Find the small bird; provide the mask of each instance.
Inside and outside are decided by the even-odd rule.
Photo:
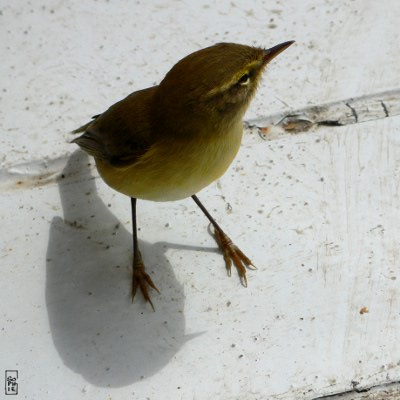
[[[159,85],[134,92],[73,132],[83,134],[72,141],[94,157],[99,174],[109,186],[131,198],[133,234],[133,257],[132,302],[139,288],[145,300],[154,308],[149,292],[149,288],[159,291],[146,271],[138,245],[136,218],[136,199],[158,201],[173,201],[191,196],[213,226],[215,239],[223,254],[229,277],[233,261],[243,285],[247,287],[246,268],[255,269],[253,263],[228,237],[197,197],[196,193],[224,174],[239,150],[243,131],[242,119],[256,90],[265,67],[275,57],[295,42],[288,41],[267,49],[232,43],[219,43],[192,53],[175,64]]]

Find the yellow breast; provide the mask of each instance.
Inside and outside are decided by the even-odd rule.
[[[182,199],[193,195],[218,178],[224,173],[231,163],[239,150],[242,136],[242,122],[235,125],[230,131],[215,135],[206,139],[196,138],[192,140],[163,139],[156,143],[136,163],[124,168],[110,166],[96,158],[96,163],[99,173],[106,183],[114,189],[131,197],[156,201],[169,201]]]

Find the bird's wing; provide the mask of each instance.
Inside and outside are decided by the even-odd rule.
[[[154,135],[152,131],[151,120],[151,114],[154,96],[157,87],[153,87],[129,94],[126,98],[115,104],[102,114],[93,117],[93,120],[72,132],[84,134],[77,138],[71,142],[78,144],[84,151],[93,156],[100,159],[104,162],[114,166],[125,166],[133,163],[150,148],[154,141]]]

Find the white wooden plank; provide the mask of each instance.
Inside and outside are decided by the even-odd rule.
[[[229,279],[226,275],[223,260],[206,230],[207,222],[190,200],[171,203],[139,202],[140,237],[143,257],[162,295],[154,294],[155,314],[139,299],[132,305],[129,300],[131,243],[128,200],[91,177],[87,160],[77,155],[70,159],[58,187],[52,184],[29,189],[9,188],[1,194],[2,292],[2,326],[0,330],[0,369],[19,369],[20,387],[32,399],[49,399],[58,396],[62,385],[65,397],[94,399],[105,398],[258,399],[263,398],[285,400],[310,399],[352,389],[355,380],[361,388],[399,380],[400,300],[398,286],[398,254],[400,118],[392,118],[346,127],[323,127],[319,131],[265,142],[257,135],[248,135],[237,160],[223,179],[199,195],[232,238],[255,262],[259,270],[249,272],[249,288],[242,288],[235,274]]]
[[[132,2],[128,0],[118,2],[74,1],[64,2],[51,0],[40,6],[26,0],[1,3],[0,28],[2,62],[0,66],[0,139],[3,150],[0,162],[5,168],[26,161],[58,158],[72,151],[66,134],[93,114],[101,112],[113,103],[133,91],[157,83],[177,60],[193,51],[220,41],[229,41],[268,46],[287,40],[295,39],[297,44],[280,56],[271,66],[247,117],[252,118],[274,114],[283,110],[298,109],[310,104],[316,105],[391,89],[398,89],[399,75],[398,61],[400,8],[395,0],[376,1],[372,0],[341,1],[308,0],[268,1],[204,1]]]
[[[40,7],[27,1],[1,4],[0,137],[2,148],[0,183],[2,325],[0,329],[0,369],[18,369],[21,394],[33,399],[54,399],[62,394],[69,398],[111,398],[252,399],[309,400],[349,390],[371,388],[369,395],[359,394],[353,399],[380,398],[383,383],[399,381],[399,294],[398,289],[399,117],[339,128],[321,127],[307,134],[276,136],[274,141],[263,141],[255,132],[246,137],[243,149],[227,176],[199,195],[233,238],[260,268],[249,274],[249,289],[242,289],[235,276],[228,279],[212,238],[206,232],[206,221],[189,200],[170,204],[139,203],[140,240],[146,263],[162,293],[153,298],[158,311],[154,314],[139,300],[130,305],[130,227],[128,199],[106,188],[86,160],[74,154],[66,132],[133,90],[155,84],[178,58],[200,48],[222,40],[269,46],[291,38],[298,41],[270,67],[247,118],[267,121],[290,112],[360,96],[369,101],[372,95],[399,89],[398,49],[400,9],[395,1],[275,1],[267,2],[228,1],[143,3],[56,2],[52,0]],[[362,120],[370,119],[372,109],[366,109]],[[395,387],[384,395],[397,396]],[[63,169],[65,177],[54,185]],[[348,109],[344,121],[352,122]],[[361,101],[360,110],[370,105]]]

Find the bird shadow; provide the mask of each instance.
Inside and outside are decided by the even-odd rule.
[[[51,332],[54,344],[65,365],[81,375],[91,384],[102,387],[121,387],[149,377],[164,367],[186,342],[199,334],[185,335],[184,298],[183,287],[177,281],[165,253],[168,246],[166,242],[151,244],[143,241],[139,244],[145,263],[149,266],[157,266],[157,273],[153,279],[162,294],[151,293],[156,307],[156,312],[137,295],[133,305],[130,297],[132,250],[132,236],[120,223],[98,196],[87,155],[79,150],[72,154],[58,182],[64,218],[54,217],[51,224],[46,261],[46,301]],[[152,267],[147,270],[152,275]]]

